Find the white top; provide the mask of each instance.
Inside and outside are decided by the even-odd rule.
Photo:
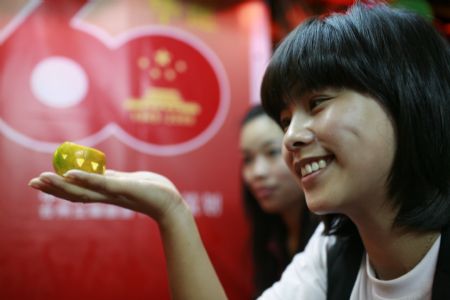
[[[284,272],[280,280],[262,294],[258,299],[261,300],[290,300],[307,299],[317,300],[326,299],[327,281],[327,249],[331,247],[336,241],[335,236],[326,236],[322,235],[323,229],[323,224],[320,224],[311,238],[304,251],[295,256]],[[425,256],[411,271],[398,278],[391,280],[379,280],[374,275],[374,271],[368,263],[367,253],[363,258],[351,295],[350,300],[357,300],[361,299],[370,300],[394,299],[423,300],[431,299],[431,289],[439,251],[440,241],[440,236]]]

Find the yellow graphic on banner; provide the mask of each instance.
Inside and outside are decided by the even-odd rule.
[[[198,103],[185,101],[177,89],[161,88],[149,88],[142,99],[130,99],[124,102],[124,108],[129,111],[131,120],[141,123],[170,125],[185,126],[194,126],[197,121],[197,117],[201,111],[201,107]]]
[[[155,59],[156,63],[162,67],[164,67],[171,63],[172,58],[170,52],[164,49],[162,49],[157,51],[156,50]]]
[[[172,68],[171,64],[173,60],[171,53],[165,49],[158,49],[155,53],[153,60],[156,64],[152,66],[152,62],[149,58],[142,56],[137,60],[137,64],[140,69],[147,72],[151,79],[164,79],[170,82],[176,79],[177,75],[183,73],[187,71],[187,63],[183,60],[175,60]]]
[[[148,0],[148,4],[150,9],[156,16],[158,18],[158,22],[162,24],[170,24],[179,21],[184,21],[190,26],[200,29],[203,31],[212,32],[217,28],[215,19],[212,10],[203,5],[192,3],[188,3],[177,0]]]
[[[198,5],[192,5],[189,9],[186,19],[186,23],[190,26],[201,29],[206,32],[212,32],[217,29],[216,22],[211,11],[204,6]]]
[[[197,118],[201,111],[201,106],[196,102],[185,100],[177,88],[150,87],[145,90],[143,97],[127,99],[123,104],[123,108],[130,113],[130,118],[133,122],[160,125],[194,126],[197,122]],[[154,80],[161,79],[171,83],[178,75],[187,71],[188,66],[185,60],[174,60],[172,54],[166,48],[160,48],[155,51],[154,55],[150,58],[143,56],[139,57],[136,62],[139,69],[148,73],[149,77]]]

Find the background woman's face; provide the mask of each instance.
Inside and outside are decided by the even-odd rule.
[[[281,213],[297,205],[303,198],[303,193],[283,159],[281,151],[283,136],[283,132],[275,122],[266,115],[261,115],[249,121],[242,127],[240,139],[240,146],[243,157],[243,162],[242,175],[245,182],[249,187],[263,210],[268,213]]]

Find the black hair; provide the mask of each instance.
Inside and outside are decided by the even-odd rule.
[[[392,8],[385,4],[369,5],[358,3],[342,14],[335,13],[325,17],[314,17],[299,25],[277,48],[265,73],[261,89],[262,104],[272,118],[279,122],[280,111],[290,102],[294,101],[304,93],[328,87],[347,88],[372,96],[380,103],[392,121],[395,132],[396,153],[387,183],[389,195],[398,211],[394,226],[423,231],[440,229],[450,224],[450,197],[449,193],[450,173],[450,60],[449,47],[446,41],[429,22],[412,12]],[[344,215],[327,215],[325,219],[326,233],[342,235],[356,233],[354,225]]]
[[[281,274],[292,259],[287,247],[287,229],[284,222],[279,214],[270,214],[263,211],[256,199],[243,179],[242,180],[242,191],[244,206],[246,214],[250,221],[252,240],[252,254],[254,266],[254,280],[256,296],[260,295],[267,288],[280,279]],[[300,228],[299,237],[299,242],[297,251],[302,251],[317,225],[318,220],[305,205],[299,211],[299,221],[298,225]],[[242,120],[241,127],[259,116],[267,115],[261,105],[254,105],[246,114]]]

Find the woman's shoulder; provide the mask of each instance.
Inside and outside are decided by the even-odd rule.
[[[294,256],[292,263],[293,265],[298,260],[313,259],[317,263],[321,265],[325,264],[326,267],[326,258],[328,250],[336,243],[336,237],[333,235],[328,235],[324,233],[324,223],[319,223],[306,246],[305,247],[304,251],[300,252]]]
[[[283,273],[282,278],[263,294],[260,299],[302,299],[303,296],[308,295],[307,299],[325,299],[327,284],[327,252],[335,243],[337,237],[324,234],[324,225],[320,223],[303,251],[295,255],[292,261]],[[314,297],[309,297],[314,294]]]

